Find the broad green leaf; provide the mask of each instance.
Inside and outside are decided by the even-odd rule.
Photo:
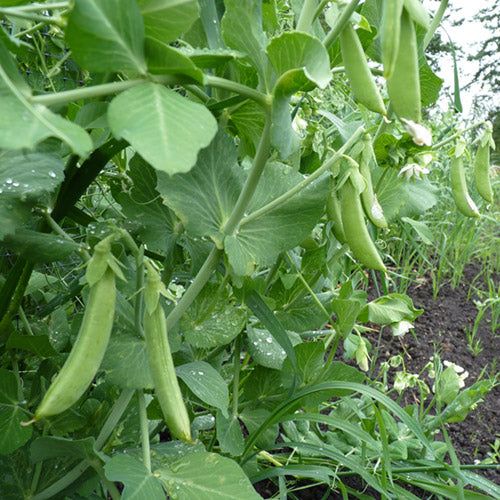
[[[79,245],[73,241],[54,234],[49,234],[22,228],[17,228],[15,233],[7,236],[4,240],[5,245],[10,249],[21,255],[27,260],[31,262],[51,262],[61,260],[69,255],[73,252],[79,249]]]
[[[40,142],[49,137],[55,137],[66,143],[77,155],[84,157],[92,150],[92,142],[89,135],[81,128],[73,123],[52,112],[44,106],[39,104],[33,104],[29,103],[30,90],[26,83],[21,77],[10,55],[4,46],[0,41],[0,109],[2,109],[2,119],[0,123],[0,148],[9,149],[32,149]]]
[[[233,456],[240,456],[244,449],[244,441],[240,423],[236,415],[230,413],[226,416],[219,410],[216,417],[216,435],[222,452],[227,453]]]
[[[189,455],[169,468],[162,468],[154,472],[162,482],[168,494],[179,500],[256,500],[262,498],[253,488],[247,476],[235,461],[214,453],[195,453]]]
[[[282,95],[290,95],[305,88],[310,89],[316,86],[322,89],[326,87],[332,78],[328,53],[320,40],[308,34],[300,32],[284,32],[269,43],[266,50],[276,72],[277,78],[275,93]]]
[[[25,444],[31,437],[33,431],[32,426],[24,426],[20,424],[29,420],[26,414],[17,406],[0,405],[0,454],[9,454]]]
[[[50,195],[63,180],[64,165],[57,156],[35,152],[5,151],[0,153],[0,218],[2,222],[0,226],[0,241],[7,235],[13,235],[18,228],[33,221],[33,214],[32,209],[37,206],[45,207],[49,205]]]
[[[229,344],[243,329],[246,319],[246,311],[232,303],[227,292],[218,290],[219,285],[208,283],[188,309],[180,321],[180,329],[188,342],[195,347],[208,348]]]
[[[201,70],[197,68],[193,61],[179,50],[155,39],[147,38],[145,48],[148,70],[154,74],[180,74],[189,76],[195,81],[199,83],[203,83],[203,74]]]
[[[112,481],[118,481],[124,484],[124,489],[121,496],[122,500],[165,500],[165,495],[161,483],[156,474],[152,474],[143,463],[128,455],[121,454],[113,456],[104,466],[104,470],[107,478]]]
[[[375,323],[383,325],[399,322],[403,320],[412,321],[423,313],[423,309],[416,309],[413,304],[412,299],[406,295],[393,293],[378,298],[368,303],[362,310],[359,316],[359,320],[363,322],[369,321]]]
[[[197,0],[137,0],[143,17],[146,37],[152,38],[164,43],[168,43],[176,40],[179,36],[187,31],[198,17],[199,13],[199,6]]]
[[[277,341],[277,340],[272,337],[267,330],[251,327],[253,326],[247,325],[247,339],[248,351],[254,361],[263,366],[279,370],[286,357],[286,352]]]
[[[265,112],[258,104],[253,101],[247,101],[229,112],[230,125],[235,131],[241,140],[243,149],[251,156],[254,156],[264,128],[265,122]]]
[[[45,358],[58,355],[58,353],[52,346],[48,335],[24,335],[19,332],[14,330],[9,337],[6,344],[6,348],[11,349],[17,349],[35,354],[41,358]]]
[[[142,74],[146,73],[146,64],[144,58],[144,29],[143,20],[136,0],[76,0],[75,5],[69,16],[66,32],[66,40],[71,48],[74,59],[84,68],[90,71],[102,72],[131,70]]]
[[[412,218],[422,215],[438,203],[438,195],[439,191],[437,187],[431,184],[431,183],[426,177],[422,180],[415,180],[417,181],[407,183],[406,186],[408,193],[408,200],[404,207],[402,207],[399,213],[402,218],[404,216]]]
[[[195,453],[204,452],[205,450],[203,443],[198,441],[194,444],[187,443],[179,440],[172,441],[169,441],[157,443],[151,445],[151,458],[153,470],[164,466],[168,466],[173,463],[190,454]],[[136,455],[142,459],[142,450],[138,449],[137,452],[139,453]]]
[[[225,2],[225,12],[222,21],[222,32],[225,43],[230,47],[246,54],[252,65],[258,72],[261,83],[265,86],[268,80],[269,66],[269,62],[265,51],[268,41],[266,36],[262,28],[262,2],[259,0],[249,0],[242,2],[239,0],[229,0]]]
[[[329,185],[328,177],[324,175],[281,204],[257,217],[252,218],[252,213],[294,187],[304,180],[303,176],[287,165],[276,163],[271,163],[266,166],[258,187],[250,204],[248,211],[250,217],[248,221],[243,219],[235,234],[225,238],[225,247],[229,262],[235,274],[241,275],[251,274],[256,266],[267,265],[274,261],[279,254],[298,245],[309,235],[323,213]]]
[[[406,217],[402,217],[401,220],[406,223],[412,226],[413,228],[424,243],[430,245],[433,243],[434,237],[431,229],[426,223],[422,221],[416,220]]]
[[[114,333],[111,338],[100,368],[106,372],[106,380],[122,388],[141,389],[152,389],[154,386],[148,362],[144,341],[133,335],[121,334]]]
[[[15,374],[3,368],[0,368],[0,405],[11,405],[15,404],[18,400],[18,381]]]
[[[75,123],[86,129],[104,128],[108,127],[107,114],[108,103],[100,101],[93,101],[82,106],[78,111],[75,118]]]
[[[89,459],[96,458],[96,453],[94,450],[95,440],[92,436],[82,439],[73,439],[51,436],[37,437],[37,439],[31,443],[30,450],[32,460],[36,463],[42,461],[52,458],[66,457],[80,459]]]
[[[245,407],[239,416],[243,422],[249,433],[252,433],[263,425],[270,415],[270,411],[263,408],[250,409],[249,407]],[[257,442],[257,446],[264,448],[274,445],[279,433],[279,428],[278,424],[274,424],[267,427],[265,431]]]
[[[290,386],[292,378],[297,374],[297,386],[304,385],[314,380],[322,370],[324,365],[324,358],[325,354],[323,342],[305,342],[294,346],[296,361],[296,371],[289,358],[284,361],[281,374],[283,381],[286,386]]]
[[[197,361],[176,367],[176,373],[196,396],[206,403],[219,409],[226,415],[229,402],[229,393],[226,383],[217,370],[207,363],[202,361]]]
[[[176,92],[154,83],[146,83],[123,92],[112,100],[108,112],[108,118],[112,132],[118,138],[125,138],[138,153],[156,169],[172,175],[176,173],[189,171],[195,163],[198,152],[211,142],[217,131],[217,121],[204,106],[188,100]]]
[[[419,70],[422,106],[431,106],[436,102],[440,95],[440,93],[444,80],[440,78],[433,72],[426,59],[422,58]]]
[[[358,300],[348,299],[335,299],[332,304],[334,313],[337,317],[335,324],[336,331],[344,337],[353,331],[360,309],[361,311],[361,305]]]
[[[276,370],[266,368],[258,365],[250,374],[243,387],[243,392],[244,400],[252,403],[252,407],[261,408],[273,408],[277,401],[284,399],[284,392],[280,372]]]
[[[135,155],[129,163],[128,175],[133,182],[132,188],[128,191],[121,190],[117,195],[117,199],[121,206],[125,215],[132,221],[140,224],[138,231],[141,241],[147,244],[148,248],[163,255],[168,254],[174,245],[177,237],[175,230],[178,221],[170,209],[162,202],[156,189],[157,179],[156,171],[139,156]]]
[[[220,230],[229,217],[236,203],[243,181],[243,174],[237,166],[237,151],[233,139],[225,132],[219,131],[210,146],[200,152],[196,165],[189,173],[170,177],[160,172],[158,176],[158,183],[157,188],[167,204],[181,220],[190,235],[196,237],[210,237],[220,247],[223,241],[223,236]]]

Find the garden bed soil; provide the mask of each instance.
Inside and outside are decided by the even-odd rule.
[[[383,329],[377,360],[377,365],[395,355],[403,354],[406,370],[410,373],[419,373],[429,361],[436,351],[440,354],[442,361],[449,361],[464,368],[470,374],[465,381],[466,388],[476,381],[486,366],[489,374],[491,369],[499,368],[497,361],[500,354],[500,330],[497,337],[492,335],[489,313],[483,317],[477,332],[476,339],[480,341],[483,348],[480,352],[474,355],[468,346],[466,331],[472,329],[479,310],[474,303],[475,293],[468,294],[472,285],[484,289],[485,284],[476,279],[482,269],[476,262],[465,266],[461,284],[453,289],[449,280],[443,283],[435,300],[433,296],[433,284],[430,276],[420,279],[409,287],[407,293],[413,300],[415,307],[425,310],[415,321],[414,336],[410,333],[400,338],[393,337],[390,328]],[[493,452],[490,444],[500,437],[500,385],[484,396],[484,400],[463,422],[446,425],[448,433],[462,464],[473,464],[488,458],[488,452]],[[301,500],[342,499],[341,495],[332,493],[325,499],[326,487],[322,485],[296,492],[295,496]],[[500,466],[496,469],[475,470],[496,484],[500,485]],[[261,483],[255,486],[264,498],[270,498],[277,488],[271,483]],[[404,394],[402,405],[417,403],[418,393],[408,389]],[[373,347],[377,345],[379,334],[371,331],[367,336]],[[364,491],[377,499],[381,497],[369,490]],[[496,276],[496,289],[498,290],[498,276]],[[427,379],[428,384],[432,387],[432,380]],[[363,486],[359,484],[359,490],[363,491]],[[429,495],[422,492],[426,499]],[[399,368],[392,368],[393,373]]]

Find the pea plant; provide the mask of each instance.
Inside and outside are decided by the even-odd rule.
[[[449,422],[462,420],[496,382],[484,379],[463,390],[452,375],[441,376],[433,405],[403,407],[391,398],[385,383],[369,377],[377,361],[364,334],[367,328],[391,328],[396,336],[406,333],[420,314],[408,296],[390,291],[399,270],[385,243],[392,225],[403,223],[423,232],[418,218],[436,204],[440,194],[424,176],[437,154],[447,154],[455,206],[468,217],[481,215],[468,192],[463,162],[476,148],[461,141],[464,132],[450,128],[433,148],[433,129],[425,110],[436,102],[442,82],[428,66],[423,52],[440,23],[447,0],[432,17],[418,0],[328,2],[321,0],[86,0],[38,2],[2,0],[0,40],[0,201],[3,281],[0,293],[0,341],[3,347],[0,372],[0,497],[8,499],[99,498],[262,499],[255,484],[268,480],[284,499],[298,481],[321,483],[344,498],[421,498],[415,489],[444,498],[500,498],[500,488],[461,466],[448,438],[441,442],[435,434]],[[483,122],[473,175],[479,193],[489,203],[494,202],[489,173],[491,129]],[[79,75],[75,88],[59,89],[55,76],[64,72]],[[34,64],[44,77],[35,81],[24,77]],[[367,280],[376,284],[377,298],[368,301]]]

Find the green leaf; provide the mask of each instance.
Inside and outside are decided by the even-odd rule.
[[[363,322],[371,322],[383,325],[399,322],[403,320],[412,321],[423,313],[423,309],[416,309],[413,305],[412,299],[406,295],[393,293],[378,298],[370,302],[364,307],[359,316],[359,320]]]
[[[45,358],[58,355],[58,353],[51,345],[48,335],[24,335],[19,332],[14,330],[9,337],[6,344],[6,348],[11,349],[17,349],[32,353],[42,358]]]
[[[130,70],[143,74],[147,71],[144,56],[144,26],[140,10],[135,0],[76,0],[75,5],[69,16],[66,32],[66,39],[72,51],[72,55],[81,66],[89,71],[106,72],[114,72]]]
[[[265,112],[255,101],[247,101],[230,112],[230,124],[236,131],[242,142],[242,147],[247,151],[250,156],[254,156],[258,144],[260,140],[265,123]]]
[[[7,236],[4,240],[5,245],[10,249],[20,254],[27,260],[31,262],[51,262],[61,260],[69,255],[73,252],[79,249],[79,245],[73,241],[54,234],[49,234],[22,228],[17,228],[15,233]]]
[[[7,235],[13,235],[18,228],[33,221],[32,209],[37,206],[48,207],[50,200],[50,195],[63,180],[64,173],[64,166],[60,158],[52,155],[35,152],[5,151],[0,153],[0,218],[2,222],[0,226],[0,241]]]
[[[216,417],[216,435],[222,452],[227,453],[233,456],[239,456],[243,453],[244,447],[244,441],[240,423],[236,415],[231,413],[226,416],[219,410]]]
[[[279,254],[298,245],[309,235],[323,213],[329,185],[328,175],[324,175],[281,204],[257,217],[252,218],[247,221],[243,219],[235,234],[225,238],[225,248],[230,263],[236,275],[243,275],[252,273],[255,267],[272,263]],[[267,165],[248,210],[250,218],[252,213],[299,184],[304,180],[303,176],[286,165],[278,163],[272,163]]]
[[[223,238],[220,230],[229,217],[236,202],[243,183],[243,173],[237,166],[237,151],[233,139],[226,133],[221,130],[217,134],[209,147],[200,152],[196,165],[189,173],[170,177],[160,172],[158,176],[158,183],[157,188],[167,204],[181,220],[188,233],[195,237],[209,237],[221,247]]]
[[[430,245],[433,243],[434,237],[432,231],[426,223],[422,221],[416,220],[406,217],[401,218],[402,221],[411,225],[421,239],[424,243]]]
[[[0,368],[0,405],[9,405],[16,404],[18,400],[18,381],[15,374],[3,368]]]
[[[77,459],[89,459],[96,458],[96,453],[94,450],[95,440],[92,436],[82,439],[72,439],[60,437],[44,436],[36,439],[30,446],[30,451],[33,462],[38,462],[53,458],[66,457]]]
[[[24,445],[31,437],[33,431],[32,426],[23,426],[22,423],[27,421],[27,415],[17,406],[12,406],[0,405],[0,454],[9,454]]]
[[[0,123],[0,148],[11,149],[31,149],[48,137],[55,137],[68,144],[72,151],[85,158],[92,148],[92,142],[90,137],[82,128],[54,113],[42,105],[29,103],[30,90],[26,83],[21,77],[10,55],[4,46],[0,41],[0,107],[2,111],[2,119]]]
[[[225,12],[221,22],[223,38],[226,44],[230,47],[246,54],[252,65],[258,72],[261,83],[268,82],[269,64],[265,49],[268,43],[267,38],[262,28],[262,2],[259,0],[249,0],[242,2],[239,0],[227,0],[225,3]]]
[[[246,311],[230,302],[228,292],[218,291],[218,285],[208,283],[188,309],[180,321],[180,330],[191,345],[202,348],[209,348],[230,343],[243,329],[246,319]]]
[[[348,299],[335,299],[333,302],[333,310],[337,317],[335,324],[336,331],[344,337],[353,331],[360,309],[361,311],[361,305],[358,300]]]
[[[404,216],[412,218],[422,215],[438,203],[438,195],[439,191],[437,187],[431,184],[431,182],[426,178],[423,180],[417,180],[406,184],[408,193],[408,200],[405,206],[400,211],[399,215],[402,217]]]
[[[198,83],[203,83],[204,76],[202,71],[197,67],[190,58],[185,55],[179,50],[170,46],[163,42],[155,39],[147,38],[145,47],[148,69],[152,74],[180,74],[188,76]]]
[[[171,174],[189,171],[195,163],[198,152],[211,142],[217,131],[217,123],[211,113],[203,106],[188,100],[176,92],[154,83],[147,83],[128,90],[113,99],[109,107],[108,118],[112,132],[118,138],[125,138],[138,153],[156,169]]]
[[[174,495],[177,500],[231,500],[256,500],[261,498],[253,488],[247,476],[235,461],[214,453],[195,453],[189,455],[169,468],[162,468],[154,472],[158,475],[169,495]]]
[[[124,490],[121,496],[122,500],[165,500],[165,495],[161,482],[156,475],[147,470],[143,463],[128,455],[123,454],[116,455],[109,460],[104,466],[105,473],[107,478],[112,481],[118,481],[124,484]]]
[[[100,368],[106,372],[106,380],[122,388],[137,389],[152,389],[154,385],[149,367],[144,341],[140,339],[136,336],[114,332],[111,338]]]
[[[133,182],[132,188],[128,191],[120,190],[116,197],[122,208],[124,213],[130,220],[140,224],[138,231],[141,241],[147,244],[148,248],[163,255],[168,254],[175,244],[177,236],[175,230],[177,219],[170,209],[163,203],[158,192],[155,188],[157,181],[156,171],[139,156],[135,155],[129,163],[129,169],[127,173]]]
[[[286,357],[286,352],[277,341],[277,340],[272,337],[267,330],[251,327],[253,326],[248,325],[246,330],[247,332],[247,339],[248,351],[254,361],[263,366],[279,370]]]
[[[319,375],[323,368],[325,352],[323,342],[305,342],[295,346],[294,349],[296,360],[296,372],[290,359],[286,359],[282,368],[282,379],[287,387],[291,385],[291,379],[297,374],[297,386],[304,385],[314,380]]]
[[[207,363],[202,361],[197,361],[176,367],[176,373],[196,396],[206,403],[219,409],[226,415],[229,402],[229,393],[226,383],[217,370]]]
[[[270,411],[263,408],[250,409],[249,407],[245,407],[241,413],[240,418],[243,422],[249,433],[251,433],[259,429],[270,416]],[[257,446],[264,448],[272,446],[275,442],[279,434],[279,428],[278,424],[274,424],[267,427],[265,431],[257,442]]]
[[[422,57],[419,72],[420,78],[421,100],[423,106],[431,106],[438,100],[444,80],[439,77],[433,72],[426,59]]]
[[[197,0],[137,0],[143,17],[146,37],[152,38],[167,43],[174,41],[182,34],[186,32],[198,17],[199,13],[199,6]]]
[[[239,59],[245,56],[240,52],[226,48],[215,48],[213,49],[207,48],[179,47],[178,50],[185,55],[199,68],[216,68],[234,59]]]

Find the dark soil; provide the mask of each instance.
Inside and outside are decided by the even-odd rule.
[[[466,266],[460,286],[453,288],[448,280],[441,285],[436,301],[433,297],[433,286],[431,277],[426,277],[411,285],[407,293],[413,300],[415,307],[425,311],[415,322],[414,337],[410,332],[401,338],[394,338],[389,328],[383,330],[377,360],[377,366],[382,362],[397,354],[403,354],[406,370],[411,373],[419,373],[437,351],[442,360],[453,362],[468,371],[469,375],[465,382],[467,387],[476,381],[486,366],[488,374],[493,369],[498,369],[497,360],[500,355],[500,329],[496,332],[497,336],[492,335],[490,315],[483,316],[475,339],[481,342],[482,350],[474,356],[468,345],[466,331],[472,329],[479,310],[473,302],[477,296],[474,292],[475,288],[486,290],[484,283],[477,279],[481,272],[481,267],[473,263]],[[492,450],[490,443],[500,436],[500,386],[497,386],[484,397],[484,401],[462,422],[447,425],[448,433],[462,464],[473,464],[485,459]],[[331,493],[326,497],[327,488],[323,486],[315,486],[295,493],[296,498],[303,500],[331,500],[342,499],[341,495]],[[497,469],[475,470],[496,484],[500,484],[500,465]],[[270,498],[277,488],[271,483],[255,485],[264,498]],[[402,404],[415,404],[418,400],[418,393],[409,390],[405,392]],[[373,347],[377,345],[379,335],[375,331],[367,335]],[[355,483],[351,485],[359,491],[363,491],[363,487]],[[364,490],[378,500],[379,494]],[[496,275],[496,291],[500,278]],[[422,493],[422,498],[428,498],[429,494]],[[428,384],[432,387],[432,380],[427,379]],[[414,491],[415,496],[419,496],[418,492]]]

